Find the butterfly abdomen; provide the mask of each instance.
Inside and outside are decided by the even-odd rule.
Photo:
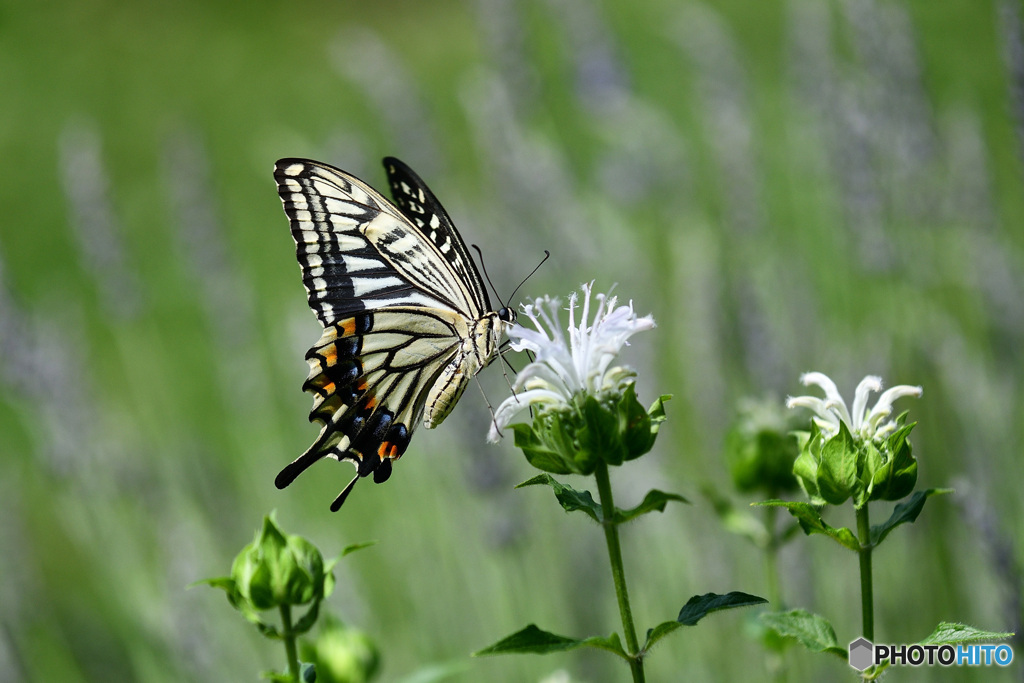
[[[445,365],[432,384],[427,395],[424,416],[424,425],[428,428],[436,427],[450,414],[468,384],[467,380],[477,374],[498,355],[497,350],[505,325],[498,317],[496,313],[490,313],[466,325],[464,319],[458,321],[457,332],[462,341],[458,351],[449,363]]]

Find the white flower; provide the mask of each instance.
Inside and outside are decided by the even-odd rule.
[[[840,422],[845,423],[854,439],[861,442],[873,441],[881,442],[897,428],[894,420],[883,421],[891,414],[893,401],[904,396],[921,397],[923,388],[917,386],[899,385],[882,392],[873,408],[868,409],[868,395],[874,391],[881,391],[882,381],[880,377],[868,375],[862,380],[856,389],[851,413],[831,379],[822,373],[812,372],[801,375],[801,383],[806,386],[817,385],[825,391],[825,399],[812,396],[788,397],[786,404],[788,408],[803,407],[811,409],[817,415],[813,418],[826,440],[838,433]]]
[[[616,390],[627,384],[634,374],[630,369],[620,366],[611,367],[612,362],[630,337],[637,332],[655,327],[652,316],[637,317],[631,303],[616,307],[617,297],[599,293],[595,295],[598,302],[592,325],[590,321],[592,282],[581,286],[584,295],[578,326],[576,320],[579,303],[575,291],[569,298],[568,343],[559,319],[561,306],[559,299],[544,296],[523,307],[523,313],[536,329],[517,324],[510,329],[511,348],[516,351],[531,351],[536,358],[520,372],[513,387],[513,395],[498,405],[488,437],[489,441],[497,441],[500,435],[499,430],[505,427],[523,410],[532,406],[542,410],[569,405],[575,396],[583,393],[598,394],[607,390]]]

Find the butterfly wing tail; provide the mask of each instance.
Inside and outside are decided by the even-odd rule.
[[[328,423],[322,430],[316,441],[304,452],[280,471],[275,480],[275,484],[278,489],[282,489],[288,486],[303,472],[313,464],[323,458],[328,456],[340,460],[346,459],[354,462],[358,470],[359,462],[352,456],[346,456],[350,439],[334,429]]]

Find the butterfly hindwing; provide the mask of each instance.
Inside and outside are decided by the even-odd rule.
[[[502,314],[492,312],[476,267],[448,215],[420,178],[399,160],[388,157],[384,162],[398,206],[352,175],[322,163],[299,159],[280,159],[275,168],[275,180],[290,223],[310,307],[325,328],[320,339],[305,356],[311,368],[303,389],[315,395],[310,420],[322,423],[320,434],[310,448],[281,471],[274,483],[282,489],[317,460],[326,457],[353,462],[358,473],[331,506],[338,509],[358,479],[372,474],[377,482],[387,480],[393,461],[403,455],[419,422],[433,428],[448,415],[471,377],[495,357],[502,332],[515,318],[506,308]]]

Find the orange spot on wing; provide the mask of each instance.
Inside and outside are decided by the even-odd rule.
[[[388,458],[396,459],[399,457],[398,450],[398,446],[387,441],[383,441],[378,449],[378,453],[381,459]]]
[[[340,327],[342,332],[342,337],[352,336],[355,331],[355,318],[348,318],[340,323]]]
[[[323,350],[323,357],[326,362],[328,366],[333,366],[337,361],[337,347],[333,344]]]

